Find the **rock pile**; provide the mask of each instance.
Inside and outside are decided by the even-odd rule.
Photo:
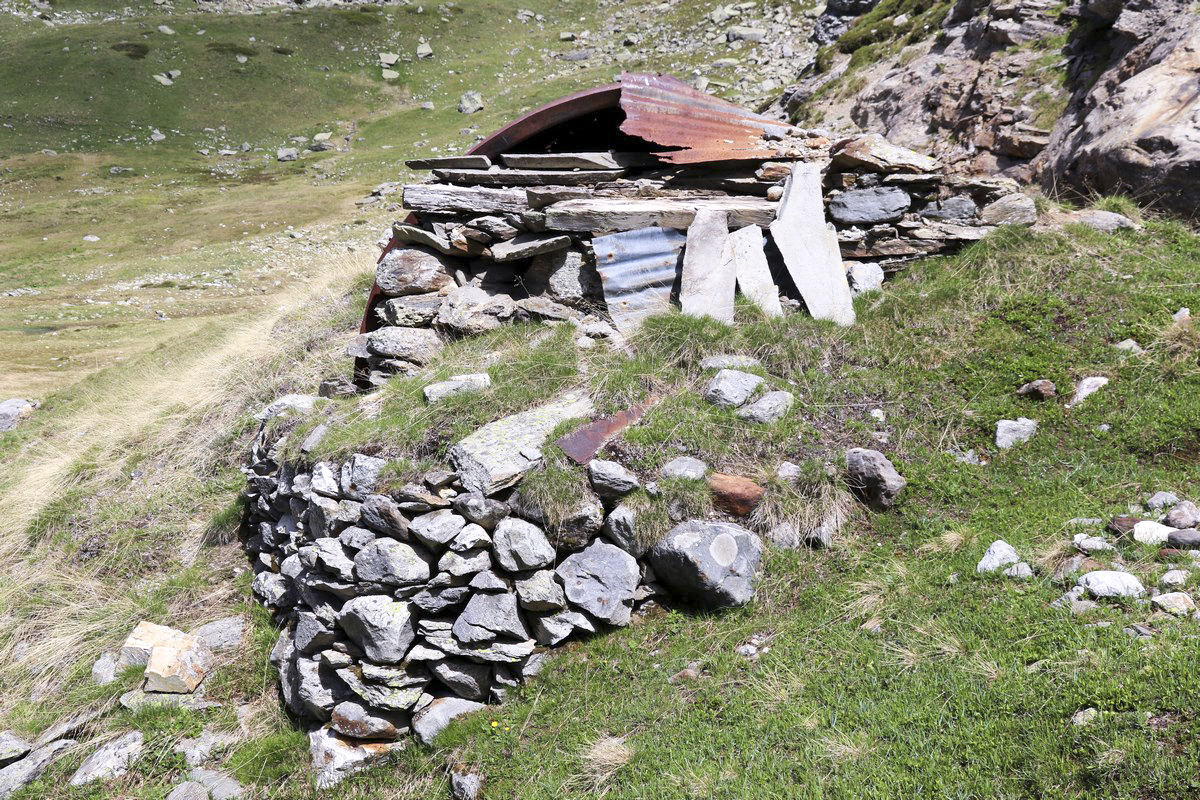
[[[559,421],[591,413],[587,398],[570,395],[540,408],[491,423],[452,447],[447,468],[427,473],[421,482],[390,489],[381,478],[386,461],[358,453],[342,464],[285,460],[286,425],[262,426],[247,469],[249,509],[247,549],[255,559],[254,593],[274,611],[282,632],[270,658],[280,671],[283,702],[296,717],[309,722],[314,763],[321,786],[329,785],[410,733],[427,743],[453,719],[498,701],[541,668],[549,649],[576,635],[629,624],[633,613],[655,597],[675,596],[702,607],[734,606],[750,600],[763,546],[755,534],[730,521],[684,521],[658,543],[638,541],[632,512],[620,501],[641,485],[637,477],[616,463],[594,460],[587,467],[593,500],[580,518],[551,529],[538,505],[520,494],[520,481],[541,459],[539,449]],[[312,405],[276,403],[275,415],[306,415]]]
[[[443,337],[469,336],[521,319],[568,321],[577,327],[582,338],[607,337],[633,330],[645,316],[669,309],[676,283],[683,313],[732,322],[735,287],[772,317],[801,301],[813,316],[849,325],[854,320],[851,292],[879,288],[882,269],[981,238],[997,224],[1034,222],[1033,204],[1011,181],[944,179],[935,160],[893,145],[876,135],[854,137],[832,145],[816,134],[803,134],[803,146],[779,147],[784,156],[717,168],[710,164],[670,166],[645,153],[602,152],[452,156],[408,161],[411,168],[432,170],[434,181],[403,186],[403,205],[413,216],[395,226],[379,267],[366,330],[349,352],[362,360],[361,377],[373,383],[420,368],[437,353]]]

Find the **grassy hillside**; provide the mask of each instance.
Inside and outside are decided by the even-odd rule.
[[[848,445],[880,446],[910,481],[897,509],[878,515],[854,506],[836,546],[826,551],[770,552],[758,597],[749,607],[723,614],[654,613],[627,629],[572,644],[514,701],[454,725],[432,750],[415,746],[321,797],[444,797],[445,763],[475,764],[487,774],[491,797],[739,797],[1188,796],[1195,793],[1195,708],[1200,696],[1195,620],[1163,620],[1145,606],[1110,604],[1081,617],[1049,605],[1066,589],[1050,576],[1071,549],[1072,518],[1116,515],[1161,488],[1196,497],[1195,456],[1200,427],[1200,347],[1192,326],[1171,321],[1179,306],[1200,307],[1190,274],[1200,251],[1200,238],[1175,223],[1151,220],[1144,231],[1107,237],[1082,228],[1052,234],[1005,229],[959,255],[916,264],[879,294],[858,299],[859,325],[840,330],[801,316],[765,321],[744,307],[736,328],[671,315],[651,322],[631,354],[574,350],[569,337],[550,336],[528,350],[526,329],[502,331],[448,348],[433,369],[460,372],[479,366],[485,353],[511,353],[493,363],[490,402],[426,411],[412,400],[416,383],[395,379],[387,388],[379,420],[359,420],[354,400],[328,409],[346,424],[329,449],[434,456],[463,429],[571,386],[588,385],[608,407],[667,389],[668,398],[608,450],[647,476],[680,451],[698,455],[719,469],[762,475],[784,458],[801,464],[810,478],[797,489],[771,485],[772,514],[801,515],[817,499]],[[258,623],[253,646],[214,675],[209,695],[228,704],[210,713],[116,713],[103,727],[144,730],[155,754],[117,786],[126,796],[161,797],[183,772],[169,746],[205,724],[238,731],[234,706],[250,721],[225,766],[269,797],[310,797],[305,736],[281,717],[265,658],[274,636],[261,612],[250,611]],[[206,568],[163,567],[173,578],[126,604],[126,616],[101,636],[79,640],[78,676],[95,652],[123,636],[127,619],[168,609],[185,619],[202,618],[244,595],[247,575],[229,583],[237,546],[201,550]],[[695,365],[701,355],[722,352],[754,353],[773,382],[794,384],[799,412],[771,429],[755,429],[697,400],[707,378]],[[268,386],[245,386],[224,400],[248,405],[338,367],[335,331],[351,331],[357,295],[335,318],[305,323],[311,355],[278,351]],[[246,417],[218,415],[209,481],[183,486],[175,501],[213,509],[191,525],[220,530],[236,480],[229,450],[245,443]],[[105,512],[82,498],[125,491],[101,470],[79,475],[80,500],[31,530],[41,541],[77,542],[79,527],[162,512],[133,503]],[[1086,375],[1105,375],[1112,382],[1077,408],[1018,398],[1014,389],[1032,378],[1051,377],[1064,395]],[[1029,583],[975,574],[974,564],[995,538],[1006,538],[1040,573]],[[39,704],[13,706],[12,723],[35,730],[58,709],[118,692],[78,687]],[[1037,418],[1038,436],[1006,453],[991,444],[997,418]],[[1171,565],[1151,549],[1130,542],[1116,555],[1149,585]],[[22,797],[90,797],[114,790],[56,790],[79,757],[66,759]],[[154,548],[179,531],[171,522],[132,531],[126,547]],[[550,473],[531,477],[553,495],[577,481],[551,458]],[[1148,351],[1133,357],[1111,346],[1130,336]],[[1086,707],[1101,712],[1088,727],[1073,726],[1071,716]],[[1149,624],[1155,636],[1140,640],[1122,631],[1133,622]],[[674,683],[667,679],[694,662],[701,677]],[[748,640],[762,647],[756,661],[734,652]],[[972,448],[987,464],[964,464],[955,456]],[[215,595],[224,599],[195,613],[187,604]],[[131,566],[102,558],[118,572]]]

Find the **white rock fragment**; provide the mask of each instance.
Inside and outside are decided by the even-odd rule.
[[[991,573],[1005,567],[1019,563],[1020,559],[1014,548],[1003,540],[997,540],[991,544],[978,564],[976,569],[977,573]]]

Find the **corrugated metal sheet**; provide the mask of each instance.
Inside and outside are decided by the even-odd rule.
[[[680,255],[686,241],[686,235],[672,229],[653,227],[593,238],[592,242],[607,307],[615,325],[623,334],[635,330],[646,317],[669,309],[671,292],[677,275]]]
[[[770,159],[777,155],[765,140],[764,136],[782,137],[792,130],[791,126],[754,113],[716,97],[701,92],[671,76],[626,73],[621,76],[620,106],[626,113],[626,120],[621,126],[622,131],[667,148],[680,148],[656,153],[660,158],[678,164],[740,160]]]

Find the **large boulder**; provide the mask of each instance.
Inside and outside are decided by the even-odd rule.
[[[612,625],[626,625],[630,621],[632,606],[640,575],[640,569],[635,559],[622,549],[603,541],[596,541],[583,550],[568,557],[555,569],[565,588],[566,598],[575,606]]]
[[[482,288],[468,285],[456,288],[447,295],[434,321],[436,327],[459,336],[473,336],[495,329],[510,321],[516,313],[516,305],[509,295],[502,293],[492,294]]]
[[[681,597],[705,608],[742,605],[752,598],[763,547],[758,536],[737,524],[702,520],[692,520],[676,526],[648,552],[648,559],[659,581]]]
[[[385,255],[376,268],[376,282],[383,294],[392,297],[436,292],[453,285],[454,260],[428,249],[412,246],[395,248]]]

